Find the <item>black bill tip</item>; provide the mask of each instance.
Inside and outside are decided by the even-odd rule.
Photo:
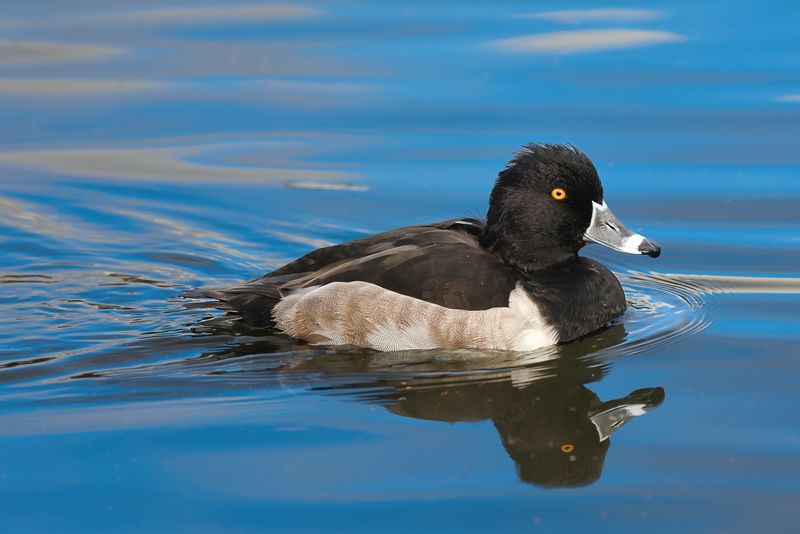
[[[647,255],[653,258],[659,257],[661,253],[661,247],[657,244],[646,239],[638,247],[641,254]]]

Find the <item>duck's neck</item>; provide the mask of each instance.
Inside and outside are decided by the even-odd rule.
[[[490,231],[484,231],[479,238],[480,246],[518,271],[527,274],[555,270],[568,265],[578,259],[577,250],[566,250],[562,247],[554,248],[549,248],[538,246],[530,246],[533,241],[513,240]]]

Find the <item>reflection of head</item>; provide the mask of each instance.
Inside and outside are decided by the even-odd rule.
[[[602,441],[588,414],[589,406],[599,402],[596,396],[584,387],[573,388],[568,396],[551,393],[549,399],[547,390],[534,395],[522,402],[510,405],[507,410],[494,418],[494,423],[509,455],[516,463],[519,476],[522,481],[548,487],[587,485],[597,480],[601,473],[606,453],[610,443],[607,439]],[[519,397],[529,397],[521,391]]]

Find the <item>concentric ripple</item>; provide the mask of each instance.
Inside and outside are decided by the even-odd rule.
[[[668,277],[655,273],[646,274],[635,272],[619,275],[625,288],[629,308],[622,320],[628,333],[626,340],[614,349],[615,357],[624,357],[649,351],[672,343],[704,330],[711,322],[710,313],[711,309],[701,290],[686,283],[676,277]]]

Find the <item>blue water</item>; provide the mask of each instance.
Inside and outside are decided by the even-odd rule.
[[[6,532],[376,532],[443,531],[788,532],[800,525],[800,388],[800,278],[800,49],[797,2],[491,2],[314,2],[295,4],[36,0],[0,2],[0,530]],[[381,354],[363,350],[315,348],[277,334],[233,324],[210,326],[214,310],[186,308],[181,292],[248,280],[315,248],[398,226],[484,213],[493,179],[516,148],[529,141],[574,143],[592,157],[604,181],[607,202],[624,222],[664,246],[657,261],[588,247],[585,251],[621,276],[631,310],[612,328],[575,344],[527,355],[462,351]],[[600,443],[587,417],[598,408],[644,388],[661,401]]]

